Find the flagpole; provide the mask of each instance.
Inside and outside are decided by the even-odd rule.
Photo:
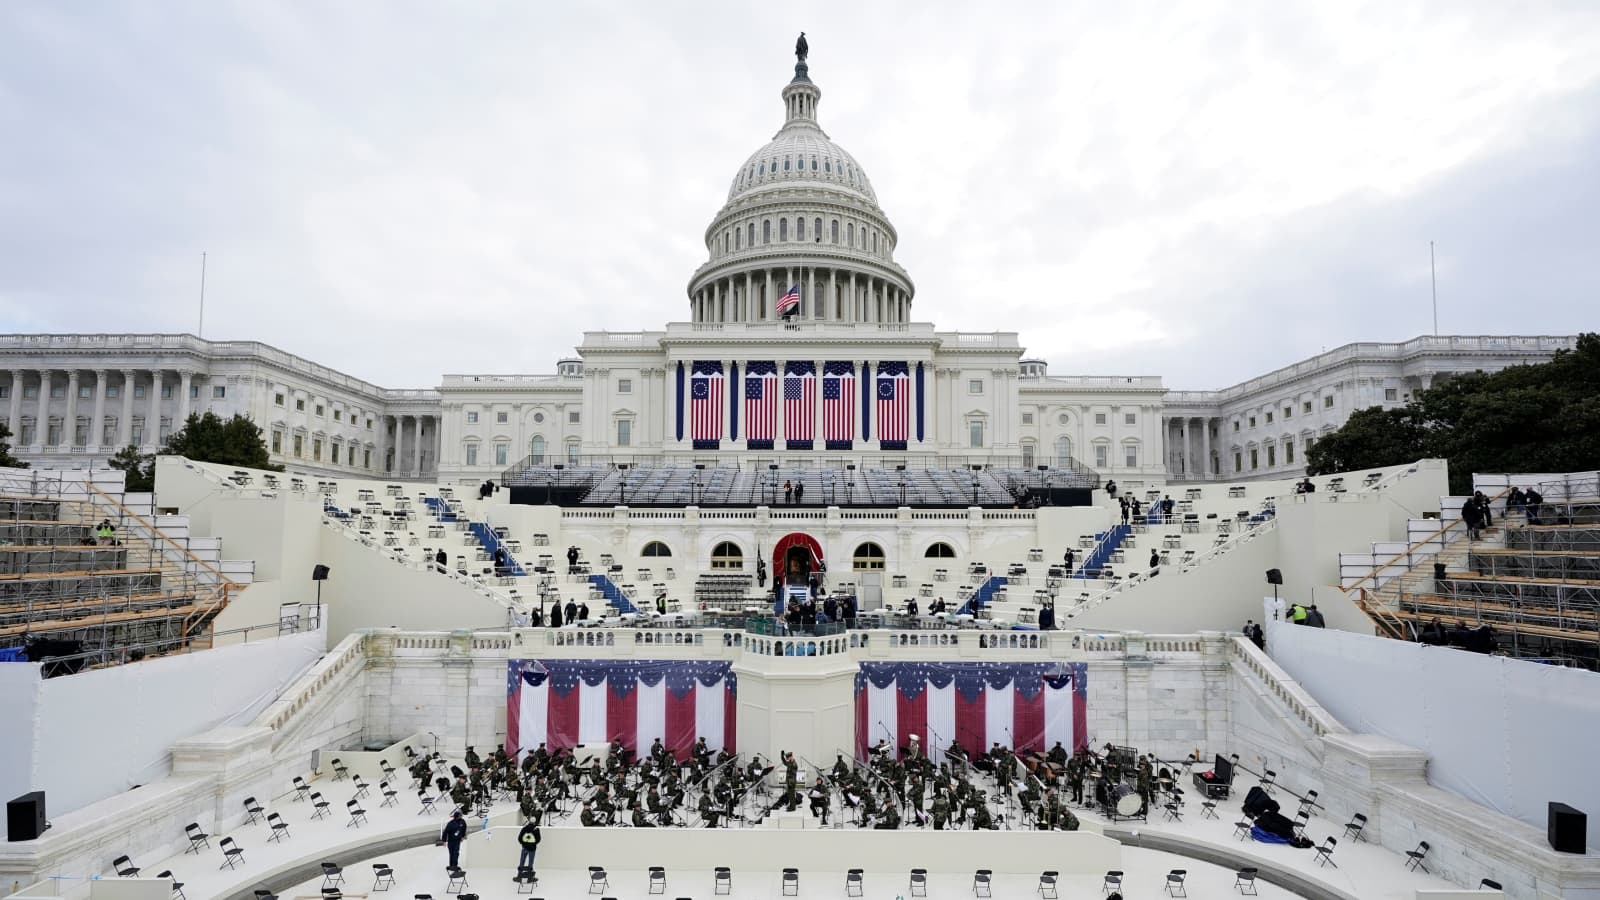
[[[1439,334],[1438,321],[1437,296],[1436,269],[1435,259],[1434,242],[1430,239],[1430,278],[1432,293],[1433,333],[1436,338]]]

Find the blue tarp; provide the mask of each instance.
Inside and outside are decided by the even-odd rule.
[[[28,661],[24,647],[13,647],[11,648],[0,648],[0,662],[7,662]]]

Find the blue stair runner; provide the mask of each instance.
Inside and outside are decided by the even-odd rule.
[[[606,576],[598,574],[591,574],[588,581],[601,592],[613,608],[623,614],[636,614],[640,611],[624,594],[619,587]]]
[[[469,529],[492,559],[497,549],[504,548],[504,543],[487,523],[477,522],[468,522]],[[441,523],[453,523],[462,521],[461,517],[455,514],[444,501],[436,497],[423,497],[426,506]],[[511,576],[527,576],[527,572],[515,559],[507,547],[505,573]]]
[[[991,601],[1007,583],[1007,579],[1002,576],[990,576],[983,584],[978,587],[959,611],[974,614]]]
[[[1129,525],[1114,525],[1108,532],[1097,533],[1096,538],[1096,549],[1085,559],[1083,565],[1070,577],[1085,579],[1097,576],[1131,532]]]

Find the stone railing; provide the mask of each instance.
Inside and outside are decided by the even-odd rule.
[[[1284,704],[1319,737],[1327,735],[1349,733],[1347,729],[1306,692],[1299,684],[1273,662],[1268,655],[1242,636],[1235,635],[1231,637],[1234,658],[1260,680],[1274,696]]]
[[[333,693],[335,689],[358,675],[365,662],[364,634],[352,634],[344,639],[308,672],[287,689],[281,696],[260,713],[253,724],[280,732],[287,730],[297,719],[303,718],[322,696]]]

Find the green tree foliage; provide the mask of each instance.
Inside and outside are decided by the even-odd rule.
[[[148,492],[154,490],[154,456],[141,455],[136,446],[130,444],[120,450],[108,460],[108,466],[125,472],[125,490],[129,492]]]
[[[9,428],[4,422],[0,422],[0,467],[19,468],[27,468],[29,464],[14,457],[11,452],[10,438],[12,434]]]
[[[224,420],[209,411],[203,414],[191,414],[182,429],[170,436],[162,452],[169,455],[180,455],[196,461],[276,471],[282,471],[282,466],[272,465],[261,428],[248,418],[238,415]]]
[[[1379,407],[1358,411],[1337,431],[1317,441],[1307,455],[1308,471],[1319,474],[1401,464],[1425,457],[1441,457],[1449,460],[1452,492],[1467,493],[1473,472],[1567,472],[1600,468],[1600,334],[1581,334],[1575,350],[1560,352],[1548,363],[1512,367],[1492,374],[1478,372],[1442,379],[1401,408],[1386,410]]]

